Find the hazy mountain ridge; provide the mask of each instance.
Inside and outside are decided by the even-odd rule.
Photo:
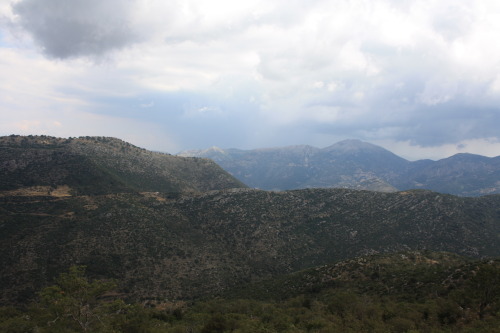
[[[230,173],[251,187],[272,190],[280,190],[306,188],[333,187],[374,190],[385,192],[413,189],[424,189],[464,196],[477,196],[487,194],[500,193],[500,157],[491,158],[472,154],[459,154],[439,161],[425,160],[410,162],[381,147],[357,140],[346,140],[322,149],[309,146],[295,146],[279,148],[248,150],[229,149],[225,150],[215,147],[205,150],[181,152],[179,156],[198,156],[212,159]]]
[[[453,193],[461,195],[472,196],[488,194],[500,193],[500,156],[491,158],[479,155],[462,153],[447,158],[430,163],[425,161],[422,167],[415,167],[410,171],[412,183],[405,183],[404,180],[400,180],[400,186],[409,186],[413,185],[420,188],[433,188],[442,192]]]

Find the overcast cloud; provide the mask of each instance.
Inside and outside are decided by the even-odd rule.
[[[102,135],[119,137],[146,148],[171,152],[212,146],[250,148],[303,144],[324,147],[343,139],[355,138],[381,145],[407,158],[442,158],[458,152],[468,152],[494,156],[500,155],[500,2],[493,0],[476,1],[438,0],[248,1],[244,3],[225,0],[185,0],[179,1],[143,0],[0,0],[0,134],[44,134],[58,136]]]
[[[137,35],[132,26],[132,17],[135,0],[109,0],[105,1],[97,0],[46,0],[42,1],[34,0],[25,0],[16,3],[13,7],[13,11],[18,16],[17,24],[33,36],[35,41],[47,56],[61,59],[82,56],[100,56],[110,51],[122,48],[133,43],[137,40]]]

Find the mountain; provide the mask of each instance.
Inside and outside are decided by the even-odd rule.
[[[31,298],[38,289],[51,283],[52,279],[72,265],[86,265],[91,278],[113,278],[119,281],[123,294],[132,299],[189,299],[218,294],[244,283],[253,282],[344,259],[370,254],[414,250],[447,251],[473,257],[500,256],[500,196],[485,196],[478,198],[457,197],[428,191],[385,193],[339,189],[316,189],[276,192],[247,189],[230,189],[200,193],[144,192],[58,196],[42,193],[26,195],[21,192],[3,191],[0,199],[0,303],[21,302]]]
[[[205,150],[193,150],[180,153],[179,156],[193,156],[210,158],[248,186],[268,190],[278,190],[331,187],[372,190],[384,192],[413,189],[427,189],[440,192],[464,196],[477,196],[487,194],[500,193],[500,157],[491,158],[470,154],[458,154],[449,158],[437,161],[425,160],[410,162],[381,147],[357,140],[346,140],[322,149],[309,146],[293,146],[289,147],[251,150],[223,149],[215,147]]]
[[[460,197],[421,190],[388,193],[342,189],[310,189],[276,192],[246,188],[210,160],[174,156],[146,151],[117,139],[98,137],[63,139],[42,136],[32,137],[9,136],[0,138],[0,304],[20,303],[32,299],[41,288],[52,283],[53,279],[73,265],[85,265],[91,278],[117,279],[122,296],[135,300],[186,300],[222,294],[243,284],[255,282],[342,260],[371,254],[418,250],[446,251],[476,258],[500,256],[500,196]],[[328,148],[332,161],[350,153],[349,164],[343,164],[345,168],[361,165],[368,154],[387,154],[375,162],[372,171],[383,170],[384,161],[404,165],[405,161],[374,146],[355,142],[345,142]],[[279,151],[284,158],[296,157],[295,163],[313,163],[317,150],[305,145]],[[268,157],[267,149],[257,153]]]
[[[390,192],[397,190],[376,174],[376,172],[382,170],[390,175],[392,170],[405,164],[405,160],[377,146],[354,140],[347,140],[323,149],[320,149],[306,145],[252,150],[247,151],[234,149],[223,150],[215,147],[206,150],[182,152],[178,156],[195,156],[209,158],[213,160],[234,176],[251,187],[269,190],[280,190],[306,188],[335,187],[375,190]],[[366,163],[371,160],[373,167],[366,168]]]
[[[49,191],[55,195],[70,194],[82,195],[89,194],[103,194],[142,191],[180,192],[187,191],[202,191],[241,187],[246,187],[210,160],[198,158],[186,158],[147,151],[115,138],[99,137],[87,137],[64,139],[45,136],[0,136],[0,190],[23,191],[34,195]]]
[[[421,161],[413,162],[406,178],[401,176],[394,184],[397,188],[424,188],[446,193],[468,196],[475,196],[489,194],[500,193],[500,156],[492,158],[478,155],[462,153],[464,154],[457,154],[448,158],[436,161]]]

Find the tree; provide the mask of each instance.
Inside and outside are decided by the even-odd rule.
[[[477,266],[472,273],[475,274],[469,279],[468,279],[463,287],[453,292],[452,296],[455,300],[462,308],[467,309],[472,313],[476,314],[479,319],[483,320],[488,313],[495,315],[500,306],[500,267],[497,262],[483,263]]]
[[[41,312],[41,316],[45,319],[45,323],[40,323],[44,326],[46,325],[51,327],[51,332],[56,332],[61,329],[66,331],[70,330],[84,332],[97,332],[104,331],[111,323],[115,317],[122,313],[126,306],[121,300],[111,301],[104,301],[102,296],[116,287],[114,282],[96,280],[90,283],[84,275],[85,271],[85,266],[74,266],[70,268],[68,273],[62,273],[56,281],[55,285],[43,289],[40,293],[40,301],[39,305]]]
[[[493,310],[500,300],[500,267],[492,263],[487,263],[479,266],[475,276],[469,280],[466,291],[472,299],[473,303],[478,312],[479,319],[483,319],[486,314],[491,310]]]

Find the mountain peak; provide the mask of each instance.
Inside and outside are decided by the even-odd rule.
[[[180,152],[175,155],[182,157],[194,157],[192,156],[201,157],[207,157],[214,158],[214,155],[225,155],[228,153],[223,149],[221,148],[216,146],[212,146],[212,147],[205,149],[200,149],[188,150]]]
[[[379,146],[366,142],[356,139],[348,139],[336,143],[332,145],[322,149],[323,151],[328,152],[335,152],[342,153],[357,152],[364,151],[362,152],[372,151],[376,152],[385,151],[389,152],[385,149]]]
[[[209,148],[205,150],[205,151],[221,153],[224,154],[225,152],[222,148],[215,146],[213,146]]]

